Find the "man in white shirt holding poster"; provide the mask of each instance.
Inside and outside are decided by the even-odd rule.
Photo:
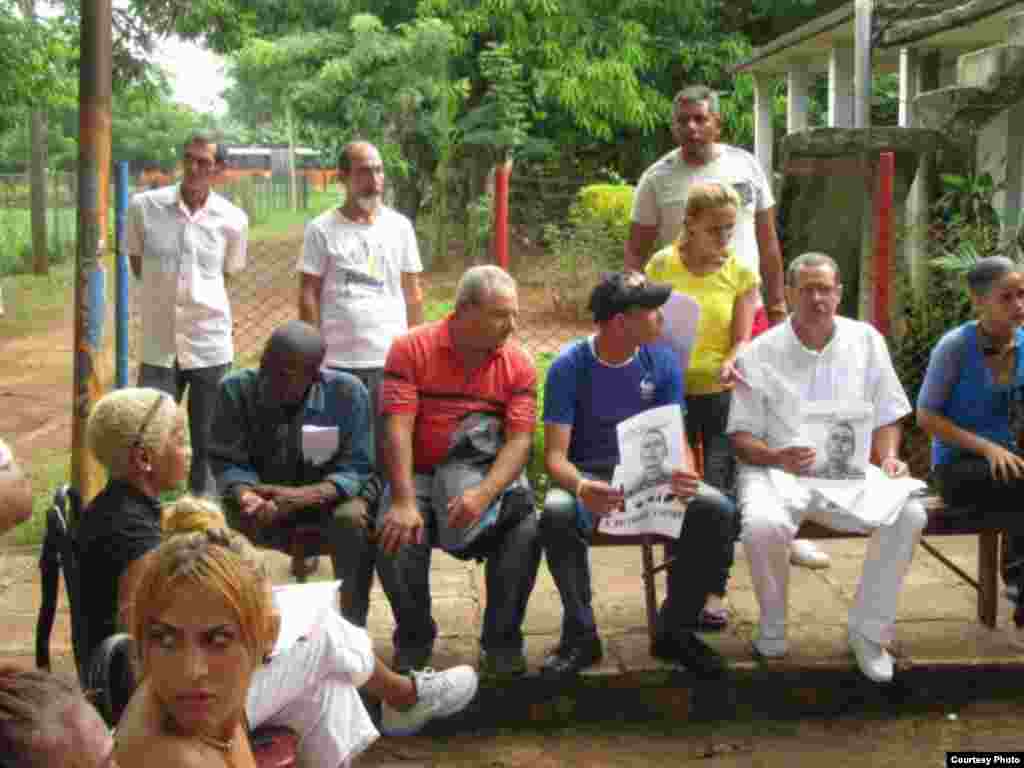
[[[891,643],[899,594],[927,516],[921,502],[905,496],[890,520],[871,521],[794,482],[795,477],[808,476],[817,462],[816,450],[800,438],[801,404],[837,400],[871,407],[873,449],[885,478],[906,478],[907,466],[898,456],[901,432],[900,419],[911,411],[909,401],[896,375],[883,336],[869,324],[835,315],[843,291],[837,264],[825,254],[807,252],[791,262],[786,274],[793,312],[788,320],[757,337],[739,358],[745,383],[735,388],[727,427],[740,464],[737,486],[744,544],[760,609],[760,630],[754,641],[754,652],[765,658],[782,657],[787,651],[788,546],[806,518],[835,529],[859,531],[871,534],[858,591],[848,619],[848,642],[864,675],[876,682],[889,682],[893,676],[893,661],[885,646]]]

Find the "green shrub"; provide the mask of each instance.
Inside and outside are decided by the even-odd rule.
[[[953,193],[961,191],[961,186],[942,177],[951,190],[942,196],[933,208],[933,220],[928,240],[928,272],[923,292],[915,297],[905,282],[901,289],[904,316],[900,331],[892,342],[892,354],[895,370],[913,405],[916,401],[927,369],[931,351],[945,333],[972,318],[972,311],[965,278],[966,273],[978,259],[1003,253],[1008,245],[1000,240],[999,222],[990,203],[991,185],[977,185],[983,191],[959,198]],[[930,439],[911,421],[904,431],[902,453],[910,465],[912,474],[917,477],[926,477],[930,468]]]
[[[587,299],[601,272],[622,269],[624,245],[628,236],[633,193],[633,188],[625,185],[600,184],[587,186],[580,190],[577,201],[572,206],[569,226],[563,228],[550,223],[545,229],[545,240],[549,251],[554,256],[544,276],[558,314],[574,319],[583,319],[586,315]]]
[[[576,226],[596,224],[605,228],[612,239],[621,240],[623,244],[628,237],[631,218],[634,190],[633,186],[612,184],[594,184],[582,188],[577,195],[577,199],[570,209],[570,222]]]
[[[537,369],[538,383],[538,419],[533,438],[530,458],[527,468],[527,474],[538,501],[538,504],[542,502],[548,486],[548,477],[545,470],[544,455],[544,436],[543,413],[544,392],[548,370],[555,357],[555,353],[549,352],[543,352],[535,355],[535,364]]]

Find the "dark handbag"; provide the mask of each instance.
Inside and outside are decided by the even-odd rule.
[[[486,473],[488,467],[476,465],[449,465],[435,474],[432,501],[435,511],[438,530],[438,546],[454,557],[465,560],[483,560],[494,551],[506,533],[520,524],[528,514],[534,513],[534,496],[532,490],[526,482],[517,481],[503,492],[484,512],[475,524],[463,528],[449,527],[447,523],[448,501],[461,493],[466,488],[476,486]]]

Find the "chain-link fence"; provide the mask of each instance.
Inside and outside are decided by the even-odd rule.
[[[585,310],[585,299],[602,265],[621,258],[621,242],[603,243],[600,258],[594,253],[594,267],[567,274],[550,242],[545,241],[537,217],[532,227],[514,226],[511,238],[511,270],[520,287],[520,324],[517,338],[537,360],[541,384],[553,357],[564,344],[592,332],[594,326]],[[298,283],[296,265],[301,253],[303,226],[297,223],[288,230],[250,242],[247,268],[230,279],[228,289],[234,320],[235,363],[240,366],[255,366],[268,336],[279,324],[297,317]],[[920,302],[920,306],[908,304],[906,317],[889,343],[898,374],[914,403],[932,346],[943,331],[957,324],[962,308],[950,311],[951,300]],[[524,183],[512,186],[512,209],[532,206],[538,218],[545,209],[547,222],[565,224],[567,212],[575,194],[568,185]],[[428,312],[436,317],[449,310],[460,268],[442,274],[427,272]],[[915,427],[911,416],[905,423],[904,452],[916,476],[926,477],[929,464],[929,440]],[[132,308],[132,365],[130,377],[134,381],[140,332],[137,307]],[[287,198],[287,187],[261,193]],[[316,209],[305,210],[306,220],[320,213]],[[513,221],[526,221],[521,211],[513,215]],[[564,296],[571,295],[574,303],[567,305]]]

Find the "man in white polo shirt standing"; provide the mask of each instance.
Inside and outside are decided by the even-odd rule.
[[[219,383],[233,361],[232,316],[226,289],[226,277],[243,269],[246,263],[248,215],[209,188],[213,176],[223,168],[227,150],[209,137],[192,135],[184,145],[182,183],[141,193],[132,198],[126,218],[125,237],[132,271],[139,282],[138,304],[141,317],[141,360],[139,385],[163,390],[180,401],[187,385],[192,462],[189,487],[196,494],[214,494],[215,486],[208,462],[209,434]]]

